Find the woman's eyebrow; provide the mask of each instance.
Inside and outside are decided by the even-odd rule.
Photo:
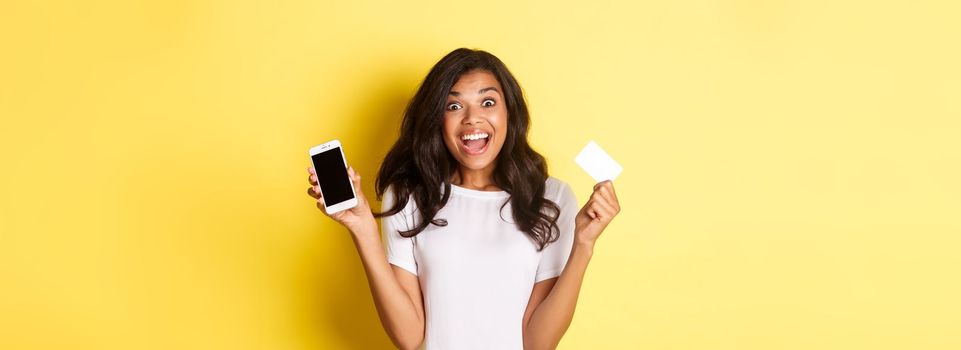
[[[482,89],[478,90],[478,94],[481,94],[488,91],[494,91],[500,93],[498,89],[495,87],[487,87]],[[452,90],[451,90],[449,94],[455,96],[459,96],[460,94],[459,92]]]
[[[486,87],[488,88],[484,88],[478,91],[478,94],[481,94],[487,91],[494,91],[499,93],[499,91],[495,88],[497,87]]]

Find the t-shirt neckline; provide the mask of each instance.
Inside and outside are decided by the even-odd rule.
[[[509,193],[505,191],[485,191],[470,189],[458,186],[452,183],[451,182],[452,194],[457,194],[469,196],[473,197],[488,198],[504,198],[509,196]]]

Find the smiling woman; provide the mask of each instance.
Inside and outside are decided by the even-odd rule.
[[[467,171],[459,172],[460,182],[484,188],[483,179],[490,178],[494,164],[492,155],[496,155],[503,145],[503,137],[492,138],[495,129],[503,131],[507,128],[506,121],[507,113],[502,104],[498,103],[501,99],[499,82],[490,72],[477,69],[462,75],[449,93],[450,97],[445,109],[444,123],[445,137],[445,144],[454,156],[464,167]],[[487,152],[491,143],[494,147]]]
[[[500,60],[483,50],[456,49],[434,66],[407,107],[399,138],[383,162],[376,181],[377,195],[383,198],[381,213],[374,214],[360,189],[360,176],[350,169],[360,203],[356,207],[331,216],[350,230],[364,265],[381,322],[392,340],[399,348],[460,349],[538,349],[555,347],[568,328],[595,240],[620,209],[610,181],[596,185],[590,200],[580,211],[572,189],[564,182],[548,175],[545,159],[530,147],[527,138],[530,118],[524,97],[516,80]],[[309,194],[324,204],[316,185],[315,170],[311,169]],[[382,217],[380,236],[373,217]],[[386,255],[380,241],[387,241]]]
[[[407,198],[411,195],[425,220],[419,222],[410,230],[402,233],[406,238],[415,235],[431,224],[441,226],[446,225],[446,220],[434,218],[448,199],[437,190],[444,187],[443,193],[450,193],[451,183],[482,189],[504,190],[511,194],[513,216],[520,230],[530,235],[538,243],[538,250],[557,237],[551,235],[560,211],[556,204],[544,198],[545,182],[548,177],[546,160],[531,148],[526,138],[530,122],[529,112],[519,84],[501,60],[489,53],[477,50],[457,49],[442,58],[429,73],[408,106],[401,129],[400,137],[383,162],[376,182],[377,194],[381,197],[390,185],[399,201],[381,216],[397,214],[407,203]],[[481,141],[464,141],[465,137],[478,139],[479,134],[489,135]],[[498,157],[503,148],[508,156]]]

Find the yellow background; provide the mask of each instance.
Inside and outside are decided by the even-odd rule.
[[[0,7],[0,180],[0,349],[284,349],[387,348],[391,346],[377,319],[359,260],[346,231],[321,214],[306,195],[307,148],[340,137],[370,196],[381,159],[396,137],[402,109],[432,64],[455,47],[483,48],[505,60],[525,89],[533,114],[532,144],[549,159],[551,174],[570,183],[583,203],[593,183],[572,161],[579,149],[593,138],[626,167],[616,184],[624,211],[602,236],[587,275],[575,318],[560,349],[951,349],[961,348],[961,234],[961,20],[956,1],[771,1],[521,2],[195,1],[4,2]]]

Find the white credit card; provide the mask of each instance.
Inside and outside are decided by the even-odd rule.
[[[595,181],[600,182],[607,180],[613,180],[622,172],[623,168],[596,143],[591,140],[576,157],[575,162],[585,170]]]

